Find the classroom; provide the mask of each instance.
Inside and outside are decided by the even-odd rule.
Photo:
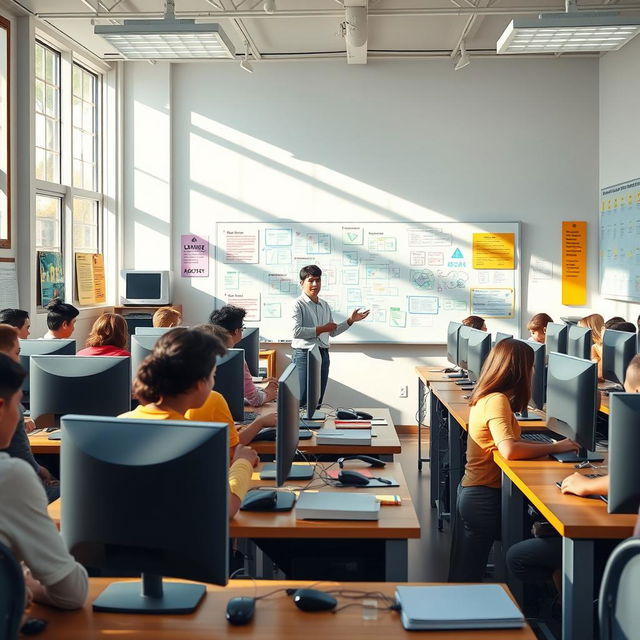
[[[179,310],[184,328],[209,323],[211,314],[229,304],[246,310],[241,328],[258,328],[260,355],[257,387],[277,414],[269,428],[280,418],[280,389],[311,365],[291,348],[329,347],[328,331],[306,339],[292,334],[292,309],[301,292],[300,269],[313,263],[322,269],[321,300],[341,332],[331,337],[330,370],[322,409],[335,430],[336,408],[359,409],[374,416],[368,447],[321,441],[322,429],[293,448],[297,462],[333,465],[338,457],[366,453],[383,460],[399,488],[378,491],[400,494],[404,520],[380,506],[379,533],[344,534],[351,522],[326,520],[315,536],[300,531],[305,521],[281,515],[255,532],[258,514],[240,511],[227,522],[232,553],[263,595],[298,580],[333,580],[335,590],[350,589],[345,558],[358,555],[355,588],[393,598],[398,583],[447,584],[458,494],[472,433],[468,402],[442,370],[459,366],[451,357],[451,326],[468,316],[482,316],[495,343],[496,332],[528,340],[530,319],[541,312],[570,327],[592,314],[637,323],[640,312],[640,271],[635,214],[640,210],[639,121],[640,3],[413,0],[0,0],[0,241],[0,309],[19,308],[29,313],[31,343],[48,333],[47,303],[56,296],[75,307],[72,354],[84,348],[96,321],[106,312],[129,318],[130,383],[160,334],[137,341],[146,351],[134,354],[134,320],[170,304]],[[592,594],[566,585],[588,582],[596,599],[607,555],[593,539],[622,540],[632,535],[636,516],[609,513],[603,503],[597,515],[616,532],[580,533],[541,496],[520,493],[532,461],[513,463],[498,446],[502,484],[502,545],[495,545],[486,562],[485,584],[506,584],[528,621],[513,637],[598,638],[597,605],[590,620],[580,608]],[[582,20],[589,27],[608,12],[617,12],[625,44],[507,53],[496,52],[511,21]],[[507,545],[529,536],[520,520],[529,503],[564,542],[561,587],[528,588],[508,574]],[[227,587],[207,585],[206,603],[190,635],[183,621],[165,614],[168,637],[200,637],[204,624],[224,637],[235,630],[223,617],[231,596],[252,596],[255,585],[241,573]],[[256,604],[255,633],[285,633],[288,625],[309,624],[276,595]],[[169,297],[139,306],[143,296],[126,296],[126,273],[165,273]],[[201,38],[197,45],[151,43],[137,51],[132,21],[145,21],[150,34],[160,25]],[[326,633],[366,633],[365,607],[355,606],[336,616],[311,618]],[[38,462],[60,474],[60,440],[51,444],[46,433],[28,437]],[[68,637],[73,614],[37,604],[29,615],[49,620],[48,637]],[[403,633],[400,611],[379,611],[392,600],[379,600],[377,618],[388,634]],[[266,465],[284,455],[275,442],[244,442]],[[106,637],[125,614],[95,614],[106,621],[80,637]],[[598,429],[610,419],[608,397],[596,405]],[[48,509],[64,534],[64,489],[62,504]],[[242,404],[239,411],[262,421],[263,410]],[[552,472],[560,482],[574,470],[572,463]],[[216,373],[216,388],[227,398],[222,372]],[[588,576],[569,566],[574,561],[588,565]],[[87,613],[100,589],[90,585]],[[243,427],[231,400],[227,400],[232,418]],[[234,500],[232,458],[228,485]],[[94,393],[87,373],[87,397]]]

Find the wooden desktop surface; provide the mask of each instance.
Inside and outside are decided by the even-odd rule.
[[[388,424],[383,426],[374,426],[371,432],[377,435],[372,438],[371,445],[317,445],[315,431],[311,439],[299,441],[299,450],[315,454],[348,454],[350,450],[373,455],[382,454],[396,454],[401,452],[401,445],[391,417],[390,411],[386,408],[376,407],[378,408],[364,408],[363,410],[377,417],[385,418]],[[29,435],[29,440],[33,453],[42,454],[59,454],[61,440],[48,440],[49,433],[42,431],[38,433]],[[251,443],[251,447],[260,454],[275,454],[275,441]],[[258,413],[267,413],[276,410],[275,403],[269,403],[254,410]],[[333,419],[328,419],[322,429],[327,430],[335,430],[335,425]]]
[[[330,611],[309,613],[299,610],[293,603],[291,597],[282,592],[257,602],[253,620],[246,626],[232,626],[225,619],[226,604],[233,597],[263,595],[280,588],[296,588],[310,586],[329,591],[344,589],[368,592],[380,592],[388,596],[394,596],[396,584],[392,583],[261,581],[231,580],[226,587],[207,585],[207,594],[195,613],[187,615],[148,615],[97,613],[92,611],[91,603],[114,578],[91,578],[88,603],[83,609],[70,612],[58,610],[41,605],[33,605],[29,614],[49,621],[45,634],[47,640],[135,639],[140,640],[206,640],[243,637],[258,640],[276,640],[300,638],[306,635],[313,638],[348,638],[352,640],[370,640],[374,638],[406,638],[427,637],[431,640],[466,640],[535,640],[535,636],[527,624],[523,629],[438,631],[420,632],[403,630],[399,612],[379,610],[375,620],[363,620],[362,607],[352,606],[335,614]],[[338,597],[338,607],[360,601]],[[378,600],[379,606],[385,607],[384,601]],[[501,585],[511,596],[506,585]]]
[[[399,483],[400,487],[354,488],[340,488],[323,485],[321,481],[315,478],[312,486],[328,492],[364,492],[376,495],[400,495],[403,504],[396,506],[381,506],[379,521],[317,520],[296,520],[295,510],[284,512],[263,512],[239,511],[230,522],[230,536],[242,538],[329,538],[350,539],[357,538],[380,539],[407,539],[420,537],[420,524],[401,467],[399,463],[387,463],[384,469],[372,469],[367,464],[360,461],[347,461],[344,466],[353,469],[371,469],[373,474],[393,478]],[[48,505],[49,515],[58,525],[60,521],[60,499]],[[260,464],[255,470],[252,480],[252,486],[274,487],[274,481],[263,481],[259,479]],[[304,487],[310,481],[288,481],[285,486],[292,489]],[[318,463],[324,468],[339,469],[337,463]]]
[[[571,538],[606,539],[621,539],[631,536],[637,519],[637,514],[608,514],[606,504],[602,500],[582,497],[562,493],[555,483],[575,472],[573,465],[560,463],[548,458],[535,460],[509,461],[494,450],[494,459],[501,469],[527,498],[554,527],[562,536]],[[581,473],[593,472],[593,469],[584,469]],[[606,468],[595,471],[606,473]]]

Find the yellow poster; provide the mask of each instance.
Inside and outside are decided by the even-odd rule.
[[[106,290],[104,264],[104,258],[103,254],[80,253],[75,253],[76,265],[76,277],[78,301],[82,305],[90,305],[104,303],[106,302]]]
[[[587,221],[563,221],[562,226],[562,305],[585,305],[587,301]]]
[[[489,269],[493,270],[506,269],[515,269],[515,233],[473,233],[472,260],[473,269]]]

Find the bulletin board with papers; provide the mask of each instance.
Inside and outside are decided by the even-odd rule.
[[[370,316],[333,340],[337,342],[443,344],[449,321],[458,321],[471,314],[487,317],[490,330],[520,334],[520,223],[463,223],[393,222],[302,223],[280,221],[218,224],[216,232],[216,296],[224,302],[247,309],[246,325],[259,325],[262,341],[291,341],[293,300],[300,295],[299,270],[307,264],[317,264],[323,270],[321,296],[331,306],[335,322],[342,322],[356,307],[371,309]]]

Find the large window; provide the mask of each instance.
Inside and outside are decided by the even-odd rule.
[[[75,302],[75,253],[102,253],[102,207],[103,203],[100,156],[101,86],[101,75],[93,72],[70,51],[39,40],[35,44],[35,162],[36,192],[36,247],[38,251],[61,251],[64,268],[65,290],[69,302]]]

